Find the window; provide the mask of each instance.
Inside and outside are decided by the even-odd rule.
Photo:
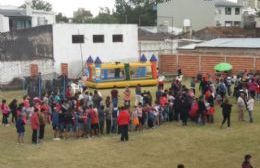
[[[234,21],[234,26],[239,27],[241,26],[241,22],[239,21]]]
[[[235,15],[240,15],[240,8],[235,8]]]
[[[216,21],[216,26],[218,27],[222,26],[221,25],[220,21]]]
[[[72,35],[72,43],[78,44],[79,43],[84,43],[84,35]]]
[[[93,43],[104,43],[104,35],[93,35]]]
[[[232,25],[232,21],[225,21],[225,27],[231,27]]]
[[[113,35],[113,42],[123,42],[123,35],[121,34],[116,34],[118,35]]]
[[[227,15],[231,15],[231,8],[230,7],[226,7],[225,10],[225,14]]]

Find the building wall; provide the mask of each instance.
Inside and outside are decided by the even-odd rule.
[[[139,55],[143,55],[144,54],[149,59],[153,54],[157,56],[159,56],[161,54],[173,54],[177,53],[178,41],[179,40],[171,40],[153,41],[145,41],[143,40],[138,42],[139,46]]]
[[[2,15],[0,15],[0,32],[8,32],[9,30],[9,18],[6,17]]]
[[[31,76],[30,75],[30,65],[32,64],[36,64],[38,65],[38,69],[41,73],[43,77],[48,76],[54,75],[54,67],[53,60],[51,59],[43,59],[41,60],[36,60],[18,61],[0,61],[0,74],[1,72],[0,79],[0,85],[2,85],[6,84],[10,82],[15,78],[19,78],[23,79],[23,77]]]
[[[248,71],[253,70],[260,70],[260,55],[247,55],[239,54],[241,55],[236,54],[232,55],[233,54],[219,54],[205,53],[207,54],[199,53],[194,53],[189,52],[185,53],[181,53],[173,55],[160,55],[159,58],[159,71],[161,74],[164,73],[169,73],[176,74],[176,71],[179,64],[180,67],[184,75],[190,77],[197,76],[195,75],[199,72],[204,74],[208,73],[212,75],[215,75],[214,66],[217,64],[221,62],[227,62],[233,65],[233,71],[231,71],[235,74],[241,71],[248,70]],[[260,52],[259,50],[258,53]]]
[[[231,7],[231,15],[226,15],[225,11],[225,7],[217,7],[216,10],[216,15],[215,19],[216,23],[218,22],[221,24],[218,26],[225,26],[225,21],[230,21],[234,24],[235,21],[240,23],[241,25],[242,19],[242,8],[240,8],[240,14],[238,15],[235,14],[235,8],[237,7]],[[235,25],[231,25],[234,26],[235,26]]]
[[[84,64],[86,60],[90,55],[95,59],[98,55],[103,62],[127,61],[137,61],[139,57],[138,50],[138,44],[137,25],[101,24],[54,24],[53,27],[53,40],[54,52],[55,66],[57,73],[60,73],[60,67],[61,63],[68,63],[69,71],[69,77],[75,78],[81,75],[82,67],[81,50]],[[85,40],[84,44],[72,44],[72,35],[80,35],[84,35]],[[112,42],[112,34],[123,34],[123,42],[116,43]],[[93,35],[100,35],[100,34],[104,35],[104,43],[93,43]]]
[[[44,59],[46,58],[53,59],[53,49],[52,30],[52,26],[50,25],[47,25],[43,26],[15,31],[13,32],[9,32],[0,34],[0,61],[14,61],[21,60],[26,61],[24,60],[40,59]]]
[[[31,16],[32,18],[32,27],[33,27],[49,24],[55,24],[56,22],[56,18],[55,14],[53,14],[49,13],[51,14],[46,13],[48,14],[41,12],[33,12]],[[41,19],[46,20],[46,22],[44,23],[39,23],[40,18]]]
[[[168,21],[170,27],[171,26],[182,28],[183,26],[183,22],[186,18],[191,20],[192,29],[194,30],[198,30],[208,26],[215,26],[215,19],[214,21],[215,13],[215,0],[173,0],[166,2],[159,4],[158,3],[157,18],[157,24],[159,25],[164,24],[165,21]],[[172,23],[173,20],[173,25]]]

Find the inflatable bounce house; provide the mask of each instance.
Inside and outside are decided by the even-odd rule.
[[[98,56],[94,62],[91,55],[86,62],[85,72],[86,78],[86,86],[92,88],[100,89],[111,88],[115,86],[118,87],[124,87],[128,86],[131,87],[139,85],[144,86],[153,86],[158,84],[157,76],[158,78],[157,71],[157,60],[155,56],[152,56],[149,62],[147,62],[147,58],[143,55],[141,55],[140,62],[132,63],[122,63],[118,62],[112,63],[103,63]]]

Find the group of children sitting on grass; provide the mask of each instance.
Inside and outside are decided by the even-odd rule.
[[[223,120],[221,127],[227,121],[230,128],[230,115],[232,108],[227,95],[228,91],[225,81],[228,78],[223,78],[213,83],[205,77],[200,80],[200,95],[197,99],[195,92],[196,83],[194,77],[189,88],[185,87],[179,80],[174,80],[169,89],[164,89],[164,83],[160,82],[154,97],[149,91],[143,91],[141,85],[136,86],[134,95],[135,99],[134,106],[131,106],[131,100],[132,94],[130,88],[126,87],[124,91],[120,94],[116,86],[111,90],[111,96],[103,97],[100,91],[94,89],[93,93],[87,89],[72,96],[69,86],[64,97],[56,93],[52,93],[41,98],[32,98],[25,96],[20,104],[15,98],[8,105],[5,99],[1,101],[0,108],[3,115],[2,124],[7,127],[10,121],[16,124],[18,139],[18,143],[24,143],[23,139],[25,130],[25,125],[30,123],[32,131],[32,144],[40,143],[44,138],[45,126],[48,124],[52,125],[54,136],[54,140],[66,139],[72,137],[93,137],[105,134],[114,134],[121,133],[121,141],[128,141],[128,129],[135,131],[140,131],[144,128],[154,128],[159,126],[163,123],[172,121],[181,122],[183,126],[187,126],[188,120],[201,125],[208,123],[214,123],[215,105],[220,105],[222,108]],[[243,115],[245,110],[249,110],[250,122],[253,122],[252,114],[254,104],[253,93],[247,93],[247,82],[241,81],[243,90],[239,90],[238,102],[239,116],[240,121],[244,120]],[[122,106],[119,106],[119,100],[123,100]]]

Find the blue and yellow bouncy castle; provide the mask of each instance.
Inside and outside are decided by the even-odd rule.
[[[157,76],[158,78],[157,69],[157,60],[154,55],[151,57],[150,62],[147,62],[146,56],[142,55],[139,62],[133,63],[122,63],[118,62],[112,63],[103,63],[98,56],[94,62],[91,56],[87,60],[85,69],[86,81],[86,86],[92,88],[100,89],[111,88],[115,86],[117,87],[136,86],[139,84],[142,86],[153,86],[158,84]]]

